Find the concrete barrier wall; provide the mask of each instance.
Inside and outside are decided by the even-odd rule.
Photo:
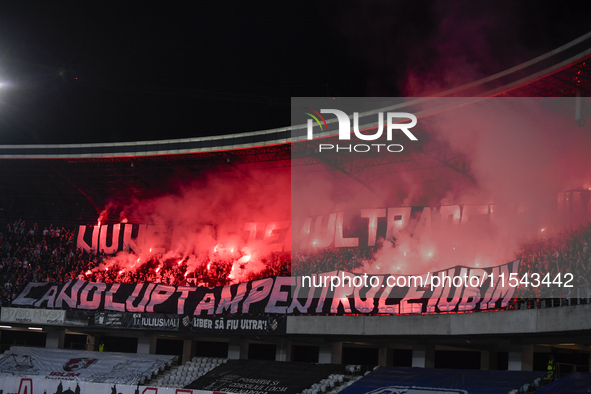
[[[411,336],[424,335],[471,335],[494,334],[515,334],[557,332],[587,330],[591,329],[591,305],[578,305],[541,309],[532,309],[486,312],[426,315],[368,316],[289,316],[287,320],[287,334],[318,335],[362,335],[366,336],[383,335]]]

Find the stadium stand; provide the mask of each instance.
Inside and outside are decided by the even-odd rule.
[[[134,385],[142,384],[172,365],[176,357],[161,355],[145,355],[139,356],[122,353],[66,350],[62,349],[49,349],[13,346],[3,354],[0,360],[0,376],[32,377],[45,375],[47,379],[73,380],[83,382]]]
[[[159,393],[172,393],[177,389],[224,388],[221,374],[238,372],[240,364],[251,370],[261,365],[257,357],[275,358],[297,381],[301,376],[294,372],[295,364],[289,362],[298,346],[313,348],[310,369],[319,376],[293,389],[293,394],[348,393],[364,392],[371,385],[374,394],[396,392],[403,376],[405,389],[426,381],[430,388],[441,385],[452,376],[466,376],[472,385],[450,386],[471,393],[527,393],[548,382],[545,368],[548,354],[557,354],[557,366],[573,364],[572,372],[588,369],[591,266],[591,225],[579,228],[557,232],[522,245],[520,274],[554,275],[558,272],[573,273],[579,286],[577,294],[565,290],[544,292],[522,287],[506,307],[478,315],[470,313],[426,313],[422,316],[289,316],[289,329],[279,335],[239,334],[208,334],[127,327],[116,343],[130,346],[133,352],[116,354],[121,358],[112,374],[99,375],[88,392],[134,393],[146,387],[160,387]],[[1,174],[3,183],[13,185],[13,194],[0,196],[2,204],[13,208],[0,235],[0,294],[4,312],[29,283],[58,284],[72,279],[111,284],[152,283],[178,286],[197,285],[202,289],[230,284],[230,270],[236,261],[222,257],[202,261],[201,268],[188,273],[186,264],[169,261],[156,253],[135,271],[98,269],[107,257],[102,252],[90,253],[76,249],[72,220],[78,224],[96,221],[97,206],[109,200],[108,191],[117,190],[129,197],[141,194],[138,180],[157,178],[151,191],[165,188],[168,167],[187,167],[197,173],[215,163],[285,167],[293,151],[314,152],[305,142],[290,139],[288,128],[277,131],[222,137],[206,144],[204,139],[159,142],[157,147],[130,148],[133,144],[100,145],[100,153],[83,146],[0,146],[0,159],[9,164]],[[84,337],[83,347],[91,352],[75,351],[63,362],[53,358],[50,366],[59,368],[55,381],[27,371],[33,366],[30,354],[15,355],[16,346],[4,355],[0,378],[6,392],[16,392],[29,381],[51,393],[81,392],[77,378],[62,368],[90,371],[99,363],[92,362],[113,352],[94,352],[99,338],[119,335],[119,328],[90,326],[91,318],[109,318],[89,310],[75,311],[59,324],[48,323],[39,328],[44,344],[29,348],[49,354],[64,346],[66,332]],[[455,95],[528,96],[576,96],[591,86],[588,46],[591,35],[587,35],[571,45],[499,75],[445,93]],[[280,253],[264,256],[266,267],[245,281],[309,271],[352,270],[372,260],[377,248],[320,249],[287,256]],[[444,168],[465,179],[470,174],[463,159],[424,148],[419,154],[436,163],[424,171],[434,175]],[[19,321],[2,329],[2,340],[23,341],[13,333],[25,334],[38,329]],[[159,339],[181,342],[182,349],[165,349],[158,352],[178,353],[180,365],[173,365],[174,356],[155,355]],[[452,359],[458,363],[467,359],[470,368],[525,370],[518,373],[441,368]],[[195,356],[212,351],[195,348],[195,340],[227,344],[216,356]],[[589,380],[586,375],[571,374],[546,387],[547,392],[559,392],[559,381],[572,388],[576,380]],[[47,220],[54,211],[64,218],[63,226],[39,225],[30,219]],[[396,363],[424,367],[413,378],[416,368],[380,368],[370,373],[376,364],[389,365]],[[130,365],[141,360],[151,360],[150,366],[132,373]],[[54,171],[69,182],[59,190],[54,186]],[[113,183],[113,178],[131,174],[135,181],[128,184]],[[245,315],[240,318],[257,323],[268,316]],[[19,180],[32,172],[38,178],[30,184]],[[170,316],[180,330],[184,316]],[[78,216],[72,214],[72,206],[85,206]],[[378,374],[391,375],[372,387]],[[358,350],[370,350],[369,362],[359,360],[367,355]],[[133,313],[122,312],[113,317],[129,318]],[[127,382],[137,387],[120,388],[115,386]],[[13,220],[25,211],[28,220]],[[276,326],[279,322],[272,317],[264,322]],[[435,352],[452,357],[440,357],[437,369]],[[271,356],[259,349],[271,345]],[[251,375],[256,385],[263,375]],[[301,159],[316,163],[312,154]],[[33,218],[34,212],[41,212],[43,217]],[[222,314],[223,319],[231,320],[231,314]],[[40,203],[38,194],[48,197]],[[495,384],[497,391],[485,391]],[[64,392],[61,380],[69,385]],[[30,170],[37,165],[39,173]]]
[[[177,265],[178,258],[173,258],[168,261],[159,260],[160,255],[155,255],[135,272],[121,272],[122,267],[115,266],[109,271],[97,270],[107,255],[100,253],[96,255],[76,250],[74,240],[74,229],[58,228],[40,232],[37,225],[27,228],[24,221],[17,221],[0,234],[0,291],[2,304],[6,306],[31,282],[64,282],[70,279],[81,279],[94,282],[113,283],[133,283],[150,282],[174,285],[187,285],[196,283],[201,286],[225,285],[232,281],[228,277],[234,261],[222,258],[204,261],[196,272],[187,273],[187,265]],[[579,290],[589,288],[591,281],[591,224],[574,230],[562,230],[536,241],[523,243],[517,257],[522,259],[519,276],[536,273],[553,277],[559,272],[573,273],[578,291],[577,295],[563,288],[561,294],[552,288],[519,287],[515,297],[519,300],[519,307],[540,307],[542,300],[574,299],[578,303],[588,303],[589,293]],[[266,269],[247,278],[253,280],[271,276],[290,275],[292,268],[294,273],[325,272],[337,269],[350,271],[372,261],[377,248],[344,248],[306,251],[291,256],[284,254],[274,254],[265,259]],[[544,307],[555,305],[549,301],[544,303]]]

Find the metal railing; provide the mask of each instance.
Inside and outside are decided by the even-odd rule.
[[[545,298],[541,297],[533,298],[518,298],[511,301],[508,309],[539,309],[557,307],[580,305],[591,304],[591,287],[577,287],[571,291],[571,294],[568,294],[568,297],[560,297]]]

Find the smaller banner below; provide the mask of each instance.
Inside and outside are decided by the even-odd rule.
[[[0,321],[7,323],[38,324],[49,325],[62,325],[65,323],[66,315],[66,310],[31,309],[4,307],[1,310]]]
[[[86,311],[82,310],[71,309],[66,311],[65,324],[67,326],[86,326],[90,325],[91,319],[91,312]]]
[[[172,331],[178,331],[179,327],[179,315],[158,314],[156,313],[152,314],[107,312],[94,313],[93,326],[111,328],[146,329]]]
[[[284,362],[253,360],[229,360],[229,361],[191,383],[185,388],[218,392],[260,394],[295,394],[300,392],[332,374],[340,372],[343,367],[338,365],[289,362]]]
[[[286,333],[286,316],[252,316],[244,315],[200,316],[178,315],[174,314],[107,312],[96,312],[94,316],[92,326],[119,329],[124,328],[129,329],[175,331],[190,333],[215,334],[260,335],[277,335]]]
[[[525,383],[531,383],[536,379],[544,376],[545,372],[499,371],[460,370],[390,367],[380,367],[340,392],[340,394],[473,394],[504,394],[513,389],[522,387]]]
[[[176,356],[155,355],[147,354],[131,354],[106,352],[20,347],[13,346],[0,357],[0,375],[7,375],[25,377],[37,377],[49,379],[80,381],[115,384],[137,384],[143,378],[148,378],[161,367],[173,362]]]
[[[195,333],[211,334],[266,335],[286,334],[286,316],[282,315],[272,316],[247,316],[249,315],[237,316],[227,315],[225,316],[184,316],[181,320],[180,331]]]

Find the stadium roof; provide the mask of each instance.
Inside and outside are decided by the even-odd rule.
[[[591,95],[591,66],[587,60],[591,55],[591,32],[582,36],[560,47],[526,62],[499,73],[462,86],[442,92],[437,97],[476,97],[497,96],[520,97],[570,97],[578,95],[586,96]],[[299,141],[302,137],[293,137],[292,127],[284,127],[275,129],[224,135],[170,140],[111,143],[33,145],[0,145],[0,158],[32,158],[37,159],[62,158],[132,157],[210,152],[241,149],[281,144]],[[407,105],[412,105],[415,101],[410,101]]]
[[[210,170],[247,178],[251,170],[274,171],[288,171],[291,165],[292,149],[298,149],[294,165],[304,167],[309,170],[315,166],[342,176],[353,177],[368,185],[373,177],[387,173],[410,171],[421,171],[423,181],[434,181],[448,177],[463,177],[470,180],[470,167],[465,158],[444,147],[422,146],[412,153],[369,163],[359,159],[341,162],[329,157],[320,159],[304,139],[302,133],[289,127],[229,135],[184,139],[119,143],[45,145],[0,145],[0,184],[5,185],[0,192],[0,220],[14,217],[61,222],[68,221],[94,222],[107,201],[150,198],[170,191],[173,180],[186,175],[193,177]],[[586,96],[591,93],[591,68],[588,60],[591,55],[591,32],[573,41],[543,55],[498,74],[443,92],[437,96],[452,97],[504,96],[509,97],[553,97]]]

